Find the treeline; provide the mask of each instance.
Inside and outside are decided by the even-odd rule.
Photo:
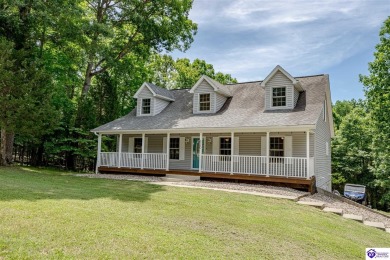
[[[376,47],[376,51],[374,54],[374,61],[369,63],[369,75],[365,76],[361,75],[360,78],[365,87],[366,100],[338,101],[333,107],[333,113],[335,126],[336,136],[332,142],[332,157],[333,187],[340,190],[345,183],[351,183],[367,185],[369,202],[375,208],[390,211],[390,16],[385,22],[380,32],[380,42]]]
[[[164,1],[132,0],[91,0],[87,1],[73,0],[1,0],[0,5],[0,126],[1,132],[0,165],[9,165],[15,159],[19,162],[37,166],[52,165],[72,170],[93,170],[96,156],[96,137],[89,130],[115,119],[131,111],[135,104],[132,97],[145,80],[170,89],[191,87],[203,73],[225,83],[236,81],[232,76],[215,71],[212,65],[202,60],[174,59],[165,53],[175,50],[185,51],[189,48],[198,27],[187,17],[193,2],[188,0]]]

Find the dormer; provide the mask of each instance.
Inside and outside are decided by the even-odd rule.
[[[278,64],[267,77],[262,81],[261,85],[265,90],[265,110],[291,109],[293,109],[295,106],[299,97],[299,93],[304,91],[299,81],[293,77]]]
[[[170,102],[175,101],[174,97],[170,91],[166,89],[157,86],[151,83],[145,82],[139,89],[134,96],[137,100],[137,116],[153,116],[159,114],[165,107],[169,105]]]
[[[220,83],[212,79],[207,76],[203,75],[191,89],[189,92],[193,94],[193,114],[215,113],[219,111],[222,107],[226,101],[228,97],[231,97],[230,91],[227,86],[223,85]]]

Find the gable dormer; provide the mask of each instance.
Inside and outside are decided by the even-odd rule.
[[[228,97],[231,97],[230,91],[227,86],[223,85],[207,76],[203,75],[191,89],[189,92],[194,94],[193,97],[193,113],[196,114],[211,113],[215,113],[219,111],[222,107],[226,101]]]
[[[170,91],[166,89],[157,86],[151,83],[145,82],[139,89],[134,96],[137,100],[137,116],[153,116],[159,114],[165,107],[169,105],[170,102],[175,101],[174,97]]]
[[[299,97],[299,93],[304,91],[300,83],[286,71],[282,67],[278,65],[273,70],[263,81],[261,85],[265,90],[265,110],[289,109],[293,109],[295,106]]]

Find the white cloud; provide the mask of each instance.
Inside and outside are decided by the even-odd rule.
[[[199,24],[199,33],[191,49],[185,54],[181,54],[176,56],[205,59],[209,63],[213,64],[216,70],[231,74],[241,81],[261,79],[260,75],[266,75],[275,65],[279,64],[300,75],[322,70],[340,63],[367,48],[367,35],[377,35],[379,28],[390,12],[390,7],[388,0],[308,1],[269,0],[265,1],[245,0],[195,0],[194,7],[190,14],[191,19]]]

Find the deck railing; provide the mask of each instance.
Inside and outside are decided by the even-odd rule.
[[[308,178],[314,175],[314,158],[310,156],[309,163],[309,172],[307,168],[307,157],[269,157],[268,166],[267,165],[267,156],[225,155],[202,154],[201,172],[223,173],[244,174],[263,175],[285,177]],[[167,157],[167,153],[121,153],[121,159],[118,152],[102,152],[100,155],[100,166],[116,167],[154,169],[166,169]]]
[[[121,153],[121,160],[119,160],[119,153],[115,152],[101,152],[101,158],[100,165],[103,166],[116,167],[135,168],[158,169],[166,169],[166,158],[167,158],[165,153],[143,153],[145,154],[137,153]]]

